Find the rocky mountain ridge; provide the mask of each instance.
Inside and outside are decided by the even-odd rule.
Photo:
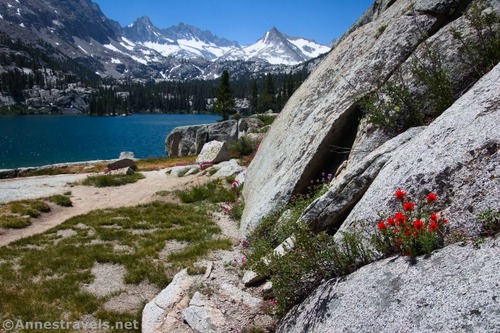
[[[151,77],[159,79],[204,79],[217,78],[220,74],[219,68],[235,61],[244,65],[242,71],[251,72],[257,68],[271,73],[278,66],[296,65],[328,51],[329,48],[303,38],[295,38],[284,35],[273,29],[265,35],[275,37],[262,40],[253,45],[242,47],[237,43],[215,36],[211,33],[186,24],[181,24],[165,29],[156,28],[147,17],[140,18],[128,26],[123,28],[116,22],[107,18],[101,11],[98,5],[90,0],[80,0],[75,2],[66,0],[58,1],[52,0],[44,2],[37,0],[26,0],[22,1],[0,0],[0,31],[12,37],[35,44],[42,40],[50,44],[63,54],[93,69],[101,75],[110,76],[117,78],[130,77]]]

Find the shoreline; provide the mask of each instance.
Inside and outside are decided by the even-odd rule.
[[[105,163],[111,163],[120,159],[116,159],[100,160],[95,160],[72,162],[66,162],[60,163],[50,164],[39,166],[25,167],[21,167],[5,169],[0,169],[0,179],[6,179],[22,177],[26,175],[26,173],[33,172],[48,170],[59,168],[66,168],[78,166],[89,166],[94,164]],[[138,159],[134,158],[133,160],[137,161]],[[90,168],[88,172],[91,172]]]

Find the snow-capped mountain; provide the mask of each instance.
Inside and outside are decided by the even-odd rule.
[[[269,31],[265,35],[254,44],[245,46],[238,50],[234,50],[227,53],[222,57],[227,60],[245,60],[249,61],[260,60],[264,60],[272,64],[276,64],[295,65],[316,57],[329,51],[329,47],[318,44],[314,41],[303,38],[287,36],[281,33],[274,27]]]
[[[329,51],[329,47],[304,38],[287,36],[281,33],[274,27],[254,44],[241,47],[237,42],[218,37],[207,31],[203,31],[195,27],[182,23],[166,29],[160,29],[154,26],[148,17],[141,17],[128,26],[124,30],[125,37],[139,43],[145,47],[156,51],[165,57],[172,56],[190,58],[202,57],[212,61],[220,59],[226,60],[265,61],[271,64],[295,65],[316,57]]]
[[[148,17],[141,17],[123,29],[125,37],[145,47],[153,50],[165,57],[174,56],[174,57],[191,58],[201,57],[210,60],[215,60],[232,50],[239,47],[238,43],[213,35],[211,32],[202,30],[193,26],[182,23],[166,29],[160,29],[154,26]]]
[[[71,58],[100,74],[119,78],[127,76],[149,78],[172,79],[215,78],[219,76],[223,67],[232,67],[248,73],[256,71],[274,71],[276,67],[298,64],[329,51],[329,47],[318,44],[311,40],[284,35],[274,28],[267,32],[255,44],[243,46],[200,29],[183,23],[164,29],[157,28],[147,17],[141,17],[126,27],[121,27],[118,22],[108,19],[101,11],[98,5],[90,0],[0,0],[0,33],[38,46],[41,41],[49,44],[64,56]],[[228,64],[234,62],[234,66]]]

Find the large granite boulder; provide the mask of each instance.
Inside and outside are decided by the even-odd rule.
[[[167,135],[165,142],[165,151],[168,156],[181,156],[196,155],[200,153],[205,143],[216,140],[217,141],[228,142],[238,139],[238,121],[234,120],[230,120],[209,124],[195,125],[176,127]]]
[[[364,140],[358,130],[360,116],[357,101],[376,87],[376,82],[391,80],[396,72],[401,75],[412,91],[417,93],[421,90],[408,70],[413,59],[418,58],[429,44],[438,45],[442,53],[443,66],[447,68],[457,64],[457,51],[460,43],[452,38],[451,31],[455,28],[466,34],[470,31],[461,17],[468,3],[456,0],[428,0],[421,2],[413,9],[414,2],[407,0],[393,1],[376,1],[363,17],[335,46],[325,59],[293,95],[273,124],[259,148],[258,153],[248,169],[246,184],[243,192],[245,199],[245,208],[241,224],[242,234],[247,234],[265,215],[284,205],[296,194],[306,192],[311,180],[316,179],[322,172],[333,173],[348,157],[348,153],[355,144],[359,146]],[[454,90],[463,89],[469,75],[466,69],[452,71]],[[375,149],[388,139],[378,136],[369,149]],[[360,161],[369,151],[350,160]],[[492,2],[497,10],[499,2]],[[422,42],[426,37],[428,44]]]
[[[259,129],[263,126],[263,122],[259,119],[250,117],[251,118],[243,118],[239,120],[238,121],[238,138],[240,138],[250,133]]]
[[[214,140],[209,142],[204,145],[201,151],[196,160],[196,163],[217,163],[230,160],[230,153],[226,143],[227,142],[223,142]]]
[[[186,156],[199,154],[205,143],[208,142],[208,132],[207,125],[192,125],[190,126],[183,126],[174,128],[169,134],[165,141],[165,150],[168,156]]]
[[[500,238],[488,240],[477,246],[460,244],[455,244],[434,252],[429,258],[418,257],[416,263],[412,264],[404,257],[390,258],[365,266],[343,279],[327,281],[318,288],[301,304],[288,313],[277,329],[278,333],[301,333],[306,332],[325,333],[348,332],[405,332],[414,333],[449,332],[498,332],[500,325],[499,307],[500,291],[498,284],[500,280],[500,258],[499,254]]]
[[[226,142],[231,141],[238,139],[238,120],[228,120],[224,121],[215,123],[208,126],[208,132],[209,132],[208,136],[209,141],[215,140],[220,141]]]

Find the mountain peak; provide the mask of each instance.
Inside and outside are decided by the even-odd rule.
[[[149,26],[154,26],[152,22],[148,16],[142,16],[138,18],[129,26],[139,25],[138,24]]]
[[[280,32],[279,32],[277,28],[273,26],[270,30],[266,32],[264,36],[260,39],[263,43],[267,44],[274,43],[278,42],[278,41],[286,39],[284,35]]]
[[[163,39],[161,32],[151,21],[148,16],[142,16],[129,25],[123,29],[125,36],[130,39],[139,41],[143,42],[148,41],[153,41],[157,42]]]

